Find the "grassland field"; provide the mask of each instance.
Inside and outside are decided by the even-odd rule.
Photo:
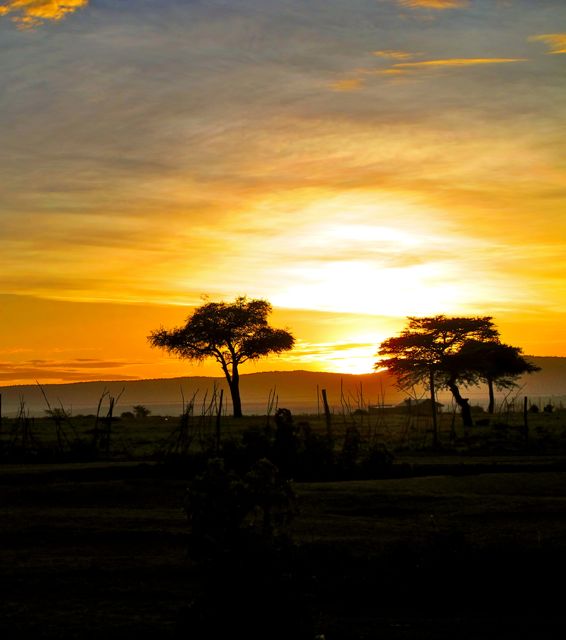
[[[494,417],[492,424],[464,431],[452,414],[440,417],[440,449],[433,451],[429,416],[386,413],[379,415],[333,416],[332,429],[337,449],[354,423],[366,441],[374,440],[385,445],[395,456],[390,472],[376,479],[335,482],[294,482],[298,510],[288,532],[296,546],[294,564],[303,597],[314,617],[317,632],[328,640],[374,638],[562,638],[566,622],[561,586],[566,570],[566,411],[528,415],[528,433],[521,414]],[[105,636],[134,638],[220,637],[184,623],[186,610],[202,590],[202,569],[187,552],[187,521],[182,505],[189,478],[178,464],[171,470],[162,457],[178,435],[179,419],[150,416],[144,419],[122,419],[111,422],[110,446],[91,459],[73,459],[63,445],[59,459],[32,453],[58,445],[54,420],[45,418],[26,425],[4,420],[0,436],[5,456],[0,471],[0,554],[2,573],[0,585],[1,637],[86,638]],[[236,616],[230,600],[237,599],[239,616],[253,618],[262,604],[238,597],[238,584],[249,588],[245,566],[236,567],[215,604],[218,617]],[[256,416],[237,421],[222,417],[221,438],[238,438],[246,428],[264,428],[273,418]],[[68,438],[87,442],[92,436],[93,418],[74,417],[58,426]],[[195,416],[191,446],[195,450],[208,446],[215,435],[215,422]],[[9,443],[19,444],[25,426],[31,456],[9,458]],[[295,422],[308,421],[313,429],[323,433],[328,426],[320,416],[295,416]]]

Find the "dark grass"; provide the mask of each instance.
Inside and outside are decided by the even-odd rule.
[[[464,431],[457,425],[455,438],[451,436],[451,416],[443,416],[440,451],[431,450],[430,424],[426,416],[360,416],[355,423],[366,440],[382,441],[396,457],[384,478],[358,481],[294,483],[298,510],[289,532],[293,541],[283,562],[278,552],[250,550],[209,575],[190,553],[183,499],[192,472],[181,456],[171,465],[163,453],[178,423],[173,419],[120,420],[112,424],[111,448],[83,461],[69,450],[58,456],[6,456],[0,469],[0,634],[8,639],[31,635],[42,638],[139,637],[194,638],[254,637],[253,620],[262,628],[256,637],[301,637],[291,625],[308,618],[309,637],[322,632],[327,640],[374,638],[440,638],[563,637],[555,633],[566,626],[560,583],[566,573],[566,467],[563,414],[529,416],[528,438],[520,420]],[[249,426],[261,429],[269,422],[264,415],[239,421],[223,418],[223,438],[237,440]],[[212,424],[195,425],[192,451],[204,456],[215,432]],[[52,423],[46,419],[32,424],[45,451],[54,443]],[[338,449],[353,416],[333,416],[333,435]],[[73,420],[78,437],[87,441],[93,422],[87,418]],[[11,441],[11,426],[5,419],[0,436],[4,443]],[[324,421],[312,416],[309,421],[320,434],[326,429]],[[285,564],[271,573],[265,568],[273,562]]]
[[[71,416],[68,421],[63,421],[60,426],[64,438],[60,447],[57,441],[55,422],[49,418],[30,418],[27,427],[31,435],[31,441],[22,443],[23,427],[18,420],[4,418],[0,430],[0,459],[6,463],[37,461],[41,462],[105,460],[158,460],[174,449],[179,437],[180,417],[152,416],[142,419],[116,417],[110,424],[110,446],[94,445],[95,416]],[[528,414],[528,432],[524,428],[524,418],[521,412],[499,413],[489,418],[483,412],[474,416],[479,420],[489,420],[490,424],[464,430],[457,415],[449,411],[439,415],[439,435],[441,448],[451,454],[470,455],[501,455],[528,450],[534,453],[566,453],[566,409],[558,409],[551,413]],[[354,412],[335,413],[332,417],[332,432],[337,448],[341,446],[347,431],[352,427],[358,429],[364,442],[381,442],[395,453],[429,451],[433,443],[431,417],[414,409],[410,413],[403,409],[384,409],[369,415],[361,415]],[[215,417],[208,415],[191,415],[188,425],[191,453],[209,452],[215,443]],[[250,428],[261,429],[269,425],[274,426],[273,416],[248,416],[238,421],[229,416],[221,416],[221,436],[223,440],[239,440],[244,432]],[[326,424],[322,415],[294,416],[295,424],[306,423],[317,433],[326,433]],[[100,432],[107,426],[101,419],[98,426]]]
[[[305,608],[326,638],[448,638],[509,637],[526,631],[534,637],[551,637],[566,621],[562,605],[562,590],[552,580],[562,580],[566,566],[566,472],[531,470],[524,461],[522,471],[455,475],[438,475],[351,482],[296,484],[298,512],[292,526],[292,598],[280,584],[269,587],[284,609],[269,609],[260,579],[250,569],[255,559],[232,567],[227,584],[207,604],[222,622],[213,633],[232,633],[260,608],[269,610],[275,626],[280,615],[291,619]],[[202,605],[203,571],[189,556],[186,521],[181,504],[188,480],[151,465],[98,464],[86,465],[3,469],[0,491],[1,623],[2,637],[86,638],[105,635],[128,637],[216,637],[200,627],[197,635],[190,603]]]

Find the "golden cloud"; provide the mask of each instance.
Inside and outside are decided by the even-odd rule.
[[[333,91],[342,92],[350,92],[359,90],[363,85],[363,80],[360,78],[348,78],[340,80],[334,82],[329,85]]]
[[[397,0],[399,5],[411,8],[419,8],[441,10],[459,8],[464,7],[468,5],[468,0]]]
[[[386,69],[380,70],[373,72],[373,75],[392,76],[400,76],[408,74],[409,72],[408,70],[395,68],[390,68]]]
[[[418,69],[427,68],[450,67],[462,67],[483,65],[513,63],[526,61],[526,58],[455,58],[451,59],[442,59],[401,63],[394,64],[394,69]]]
[[[12,14],[12,19],[22,28],[30,28],[41,24],[45,21],[52,20],[56,21],[62,19],[68,14],[88,5],[89,0],[9,0],[0,4],[0,16]]]
[[[566,33],[557,33],[553,34],[545,34],[530,36],[529,41],[540,41],[545,43],[549,48],[548,54],[566,54]]]
[[[379,57],[396,60],[406,60],[414,57],[415,54],[408,52],[396,50],[381,50],[377,51],[373,51],[373,55]]]
[[[446,68],[471,67],[475,66],[512,63],[528,61],[526,58],[449,58],[445,59],[425,60],[409,62],[395,62],[389,67],[377,70],[365,68],[357,69],[354,76],[338,80],[328,86],[331,90],[341,92],[350,92],[362,89],[365,84],[364,76],[384,76],[392,78],[399,78],[420,70]],[[416,54],[393,50],[373,51],[373,55],[394,60],[405,60]]]

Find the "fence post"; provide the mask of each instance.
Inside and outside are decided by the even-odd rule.
[[[523,426],[525,442],[528,442],[529,433],[528,418],[528,397],[526,396],[524,397],[523,410],[523,416],[524,426]]]
[[[223,389],[220,389],[220,394],[217,414],[216,419],[216,455],[219,456],[220,454],[221,432],[220,429],[222,408],[223,404]]]
[[[327,395],[326,389],[322,389],[321,391],[324,409],[326,422],[327,430],[329,437],[331,434],[331,416],[330,409],[328,404]]]

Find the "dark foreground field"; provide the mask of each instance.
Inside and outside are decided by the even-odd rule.
[[[466,458],[421,456],[398,458],[395,464],[411,463],[412,477],[329,483],[295,483],[298,511],[290,531],[293,541],[276,584],[265,580],[264,556],[253,553],[228,561],[222,572],[195,563],[188,555],[187,521],[182,506],[187,481],[177,469],[174,474],[161,465],[140,462],[49,465],[5,465],[0,474],[1,633],[3,638],[19,638],[29,634],[37,638],[150,637],[216,638],[253,637],[246,632],[249,621],[265,619],[265,638],[284,636],[274,632],[302,616],[309,619],[310,638],[323,633],[326,640],[371,638],[402,639],[440,638],[563,637],[566,621],[562,587],[566,574],[566,467],[562,458],[543,456]],[[209,609],[206,616],[194,610]]]

